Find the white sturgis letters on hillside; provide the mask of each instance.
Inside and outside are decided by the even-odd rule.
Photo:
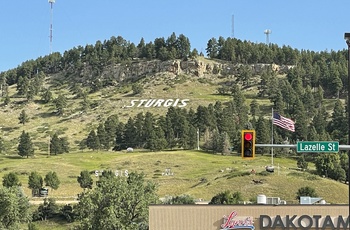
[[[124,106],[129,108],[132,107],[143,107],[147,108],[152,107],[181,107],[185,107],[189,101],[189,99],[139,99],[141,100],[136,99],[135,100],[131,100],[130,105]]]

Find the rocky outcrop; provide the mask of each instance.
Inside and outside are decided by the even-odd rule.
[[[234,75],[238,74],[239,68],[243,64],[224,63],[203,59],[191,59],[186,61],[180,60],[174,60],[164,61],[156,60],[148,61],[138,60],[125,64],[117,64],[104,70],[101,77],[106,77],[113,78],[115,81],[120,82],[127,80],[136,80],[143,77],[159,73],[166,72],[171,73],[175,75],[184,74],[200,77],[204,77],[215,74],[216,75]],[[286,73],[293,66],[281,66],[274,64],[252,64],[250,67],[254,74],[258,74],[266,68],[271,68],[272,70],[281,74]]]

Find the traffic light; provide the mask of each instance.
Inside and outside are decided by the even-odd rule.
[[[242,158],[254,158],[255,156],[255,130],[242,130],[241,135],[242,133],[242,141],[241,150]]]

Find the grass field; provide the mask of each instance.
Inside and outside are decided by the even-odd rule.
[[[145,173],[147,179],[151,180],[158,184],[158,193],[160,197],[188,194],[198,199],[210,200],[214,195],[226,190],[241,192],[246,201],[253,200],[261,193],[269,197],[279,197],[289,203],[296,203],[296,192],[301,187],[309,186],[315,189],[318,195],[330,203],[348,203],[348,186],[342,183],[320,177],[308,172],[301,172],[296,170],[296,160],[284,158],[274,158],[275,172],[264,175],[266,165],[271,165],[271,156],[259,156],[252,160],[244,160],[238,156],[226,156],[211,154],[199,151],[165,151],[163,152],[91,152],[71,153],[54,156],[40,155],[33,158],[20,158],[16,156],[0,156],[1,178],[5,173],[16,172],[19,176],[25,194],[30,197],[31,192],[28,188],[28,176],[32,171],[36,171],[44,177],[48,171],[56,171],[61,182],[59,189],[50,191],[50,196],[60,200],[70,200],[75,198],[82,190],[77,182],[77,178],[82,170],[90,170],[95,181],[99,178],[94,175],[94,170],[111,170],[125,173],[125,170]],[[263,183],[255,184],[252,179],[262,181]],[[257,174],[250,173],[253,168]],[[169,171],[172,175],[163,175]]]

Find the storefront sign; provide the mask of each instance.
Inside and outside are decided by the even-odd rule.
[[[177,107],[182,108],[180,107],[185,107],[189,101],[189,99],[139,99],[141,100],[136,99],[135,100],[131,100],[130,105],[124,106],[128,108],[135,107],[143,107],[147,108],[152,107]]]
[[[236,210],[235,212],[234,210],[228,217],[224,216],[224,222],[221,226],[221,230],[240,229],[250,229],[254,230],[255,229],[253,225],[253,218],[251,217],[236,218],[237,214]]]
[[[350,226],[349,221],[349,217],[343,218],[343,216],[334,217],[328,216],[315,215],[311,216],[307,215],[303,215],[299,216],[295,215],[290,216],[290,215],[283,216],[277,215],[275,217],[271,217],[267,215],[260,215],[260,229],[264,230],[271,229],[313,229],[317,230],[326,229],[349,229]]]

